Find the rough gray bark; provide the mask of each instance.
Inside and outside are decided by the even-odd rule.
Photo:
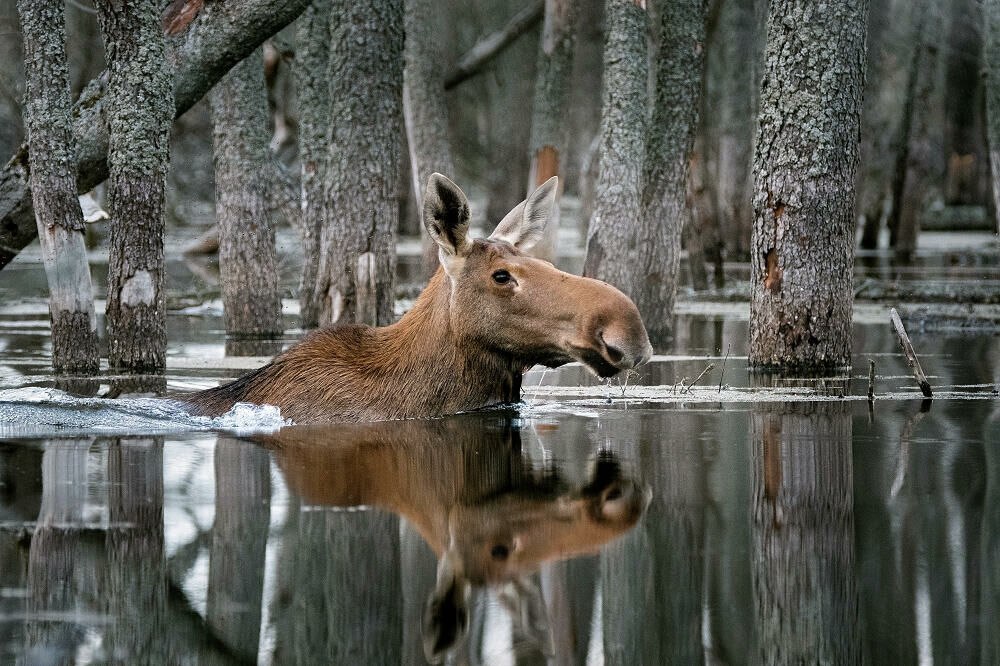
[[[532,192],[552,176],[563,176],[557,201],[543,236],[531,251],[533,255],[552,261],[556,257],[559,226],[558,197],[565,184],[565,177],[560,166],[566,151],[567,131],[566,123],[568,95],[575,51],[577,0],[546,0],[544,25],[538,50],[530,140],[530,165],[527,192]]]
[[[75,157],[71,130],[64,5],[60,0],[31,1],[19,0],[18,5],[22,29],[26,86],[24,115],[28,136],[31,192],[49,291],[53,367],[57,372],[95,374],[99,369],[98,343],[92,285],[84,240],[84,223],[76,191]]]
[[[173,102],[175,116],[182,114],[203,96],[229,69],[248,55],[266,39],[296,18],[308,4],[310,0],[244,0],[233,2],[214,2],[204,7],[182,37],[172,39],[169,60],[175,63]],[[108,147],[107,110],[105,96],[109,76],[106,72],[89,83],[73,107],[73,131],[77,152],[77,190],[85,193],[107,178],[108,168],[106,161]],[[23,145],[0,171],[0,269],[7,265],[14,256],[37,236],[30,191],[27,148]]]
[[[852,279],[854,248],[854,187],[858,160],[859,120],[864,77],[867,0],[818,5],[802,0],[771,0],[760,106],[760,126],[754,158],[754,221],[751,258],[751,305],[749,361],[752,366],[800,371],[849,366],[851,350]]]
[[[215,519],[212,529],[207,599],[206,620],[220,640],[244,663],[257,663],[261,618],[265,555],[270,519],[270,457],[267,451],[250,443],[227,437],[219,437],[215,451]]]
[[[159,3],[149,0],[117,6],[109,0],[97,4],[108,62],[109,87],[108,204],[111,221],[106,316],[110,368],[131,371],[161,371],[165,366],[166,340],[166,316],[163,289],[163,242],[165,182],[168,163],[169,131],[174,109],[171,103],[172,72],[165,58],[165,50],[159,15]]]
[[[299,289],[300,315],[303,328],[316,328],[319,324],[321,299],[315,288],[319,267],[320,241],[323,225],[323,197],[329,141],[330,84],[326,77],[330,42],[331,0],[314,0],[303,14],[297,28],[297,51],[293,67],[299,115],[299,157],[300,167],[303,263]]]
[[[437,172],[453,177],[455,172],[448,132],[448,108],[444,85],[441,35],[444,29],[441,23],[443,12],[436,10],[437,4],[430,0],[405,0],[405,28],[403,109],[410,162],[411,185],[418,215],[425,187],[431,174]],[[437,245],[426,234],[422,234],[424,276],[429,278],[437,268]]]
[[[860,608],[855,570],[851,417],[849,411],[800,405],[785,413],[778,411],[751,414],[752,483],[751,573],[759,653],[749,660],[754,663],[776,664],[824,663],[855,664],[862,663]]]
[[[314,290],[320,305],[320,324],[359,322],[384,325],[393,320],[395,259],[394,234],[398,219],[398,169],[401,143],[403,44],[403,0],[351,2],[337,0],[331,7],[331,51],[327,77],[331,85],[330,138],[323,206],[325,222],[321,235],[319,268]]]
[[[988,0],[984,3],[985,35],[985,53],[984,57],[986,77],[984,84],[986,100],[988,149],[991,178],[994,216],[996,216],[995,227],[1000,233],[1000,0]]]
[[[682,229],[691,212],[687,204],[689,162],[697,126],[706,34],[706,0],[675,0],[658,7],[658,52],[655,59],[655,92],[645,154],[645,169],[641,242],[637,244],[630,265],[639,272],[633,276],[634,291],[632,295],[654,344],[663,343],[672,333]]]
[[[270,185],[270,153],[267,129],[269,121],[264,77],[262,49],[258,49],[223,77],[210,94],[213,129],[216,197],[216,213],[219,229],[220,246],[219,255],[224,315],[227,337],[259,338],[279,335],[283,331],[274,228],[266,193]]]
[[[636,221],[642,220],[645,154],[645,135],[647,127],[647,98],[648,52],[646,38],[648,18],[644,3],[631,0],[608,0],[605,7],[607,29],[604,56],[604,74],[599,155],[599,170],[594,207],[588,232],[584,275],[609,282],[634,299],[638,288],[633,256],[644,232]]]

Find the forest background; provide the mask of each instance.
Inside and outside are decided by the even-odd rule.
[[[601,204],[623,219],[657,219],[638,209],[652,197],[637,184],[650,182],[648,154],[660,151],[683,189],[659,216],[683,234],[687,268],[673,280],[680,254],[667,238],[644,264],[662,266],[668,294],[644,295],[636,279],[620,272],[629,262],[628,243],[602,262],[589,250],[583,271],[623,287],[639,304],[654,337],[667,336],[677,283],[699,290],[726,288],[726,263],[749,262],[766,289],[774,274],[769,253],[753,253],[753,224],[766,206],[778,218],[785,204],[754,199],[754,146],[760,131],[761,84],[776,58],[766,40],[780,24],[819,26],[814,47],[825,51],[823,21],[843,21],[825,33],[854,35],[865,90],[857,127],[845,125],[844,173],[854,170],[852,151],[858,150],[851,231],[860,249],[888,248],[900,263],[912,260],[920,228],[996,229],[987,142],[991,4],[972,0],[874,0],[850,4],[853,14],[810,17],[797,2],[730,0],[642,3],[581,1],[414,2],[363,3],[353,16],[355,25],[374,20],[388,49],[369,39],[366,56],[330,16],[343,9],[340,3],[316,2],[242,65],[172,124],[164,212],[167,226],[205,228],[204,249],[214,249],[217,196],[222,183],[258,190],[261,224],[291,223],[303,234],[306,266],[358,261],[364,247],[346,257],[326,257],[325,247],[350,246],[353,240],[326,233],[307,206],[315,128],[332,140],[323,118],[362,116],[365,102],[378,107],[380,76],[406,68],[402,107],[382,109],[386,135],[370,142],[399,147],[374,166],[357,169],[355,191],[380,173],[396,172],[379,183],[391,187],[391,211],[367,236],[420,235],[418,195],[432,163],[470,191],[490,224],[519,202],[534,185],[556,172],[576,214],[560,224],[576,226],[591,245],[624,229],[624,223],[602,221]],[[25,138],[25,51],[16,4],[5,2],[0,13],[0,155],[14,155]],[[65,4],[68,83],[74,101],[107,67],[98,5],[72,0]],[[318,287],[299,293],[305,327],[338,320],[340,311],[326,294],[343,292],[356,320],[384,323],[392,316],[391,296],[360,304],[358,283],[339,291],[312,276]],[[169,39],[179,40],[212,10],[212,2],[178,0],[153,4]],[[275,334],[265,315],[252,311],[250,324],[226,320],[233,333]],[[266,285],[245,289],[249,273],[268,273],[266,251],[254,253],[266,270],[235,272],[232,283],[255,301]],[[616,172],[600,153],[626,153],[641,142],[639,163]],[[309,96],[310,80],[336,73],[326,102]],[[372,294],[393,289],[377,266],[370,268]],[[609,89],[624,99],[641,99],[636,108],[609,109]],[[661,233],[637,221],[634,235],[653,238]],[[248,126],[258,133],[226,136],[225,129]],[[156,367],[156,358],[132,360],[135,368]],[[365,202],[341,201],[344,214]],[[99,229],[90,233],[92,244],[107,235]],[[837,99],[821,99],[821,107],[837,107]],[[220,241],[224,262],[228,246],[225,232]],[[437,119],[417,114],[438,108]]]

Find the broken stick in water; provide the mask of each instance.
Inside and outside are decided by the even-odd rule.
[[[900,318],[895,308],[890,308],[890,319],[894,328],[908,364],[912,370],[922,392],[925,397],[932,397],[932,391],[929,383],[921,367],[911,343]]]

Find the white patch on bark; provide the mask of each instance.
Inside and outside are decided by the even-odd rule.
[[[330,317],[329,324],[336,324],[340,319],[344,309],[344,295],[338,290],[332,288],[329,292],[330,306]]]
[[[121,300],[122,304],[130,307],[136,307],[140,305],[154,305],[156,293],[152,274],[148,271],[144,270],[139,270],[134,273],[132,277],[125,282],[121,290]]]
[[[356,283],[355,288],[357,297],[356,314],[356,322],[375,326],[377,322],[376,258],[373,252],[366,252],[358,255],[355,277]]]

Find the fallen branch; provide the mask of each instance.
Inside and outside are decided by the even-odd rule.
[[[932,396],[932,390],[925,374],[920,365],[915,352],[896,309],[892,308],[890,311],[890,319],[908,364],[911,369],[918,384],[924,396],[928,398]]]
[[[510,44],[540,21],[544,14],[544,0],[536,0],[511,18],[505,26],[480,40],[460,58],[455,67],[445,75],[444,86],[447,91],[477,74],[494,58]]]
[[[869,362],[869,375],[868,394],[868,398],[869,402],[874,401],[875,387],[875,361],[870,359]]]
[[[203,8],[181,36],[169,39],[170,60],[175,63],[175,117],[184,113],[202,97],[235,65],[251,53],[268,38],[296,18],[309,5],[309,0],[243,0],[210,3]],[[73,129],[77,150],[78,192],[87,192],[106,179],[108,137],[104,105],[108,74],[104,71],[87,85],[73,108]],[[0,270],[4,267],[27,245],[38,236],[30,194],[26,145],[21,147],[0,172]]]
[[[714,369],[714,364],[710,363],[697,377],[686,386],[682,386],[680,393],[682,394],[690,392],[690,389],[708,373]]]

